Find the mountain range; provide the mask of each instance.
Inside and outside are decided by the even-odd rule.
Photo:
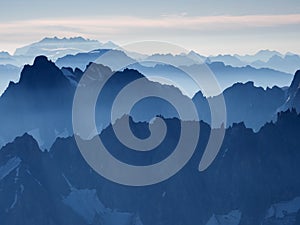
[[[216,77],[222,91],[237,82],[243,82],[254,81],[255,85],[267,88],[275,85],[281,87],[288,86],[292,79],[293,75],[288,73],[281,72],[268,68],[257,69],[250,66],[238,67],[226,66],[223,62],[202,63],[193,59],[189,56],[182,55],[174,56],[170,54],[164,55],[153,55],[141,61],[137,61],[122,51],[118,50],[105,50],[101,49],[85,53],[79,53],[75,55],[68,55],[58,59],[55,63],[60,67],[70,67],[74,69],[77,68],[84,70],[89,63],[92,62],[108,66],[116,71],[125,68],[129,68],[138,70],[150,79],[155,76],[164,78],[173,82],[175,86],[182,86],[181,90],[187,95],[191,96],[197,92],[199,88],[186,72],[187,71],[196,75],[202,71],[204,67],[209,68]]]
[[[4,65],[9,64],[20,67],[26,64],[32,64],[35,57],[41,55],[45,55],[50,59],[55,60],[66,55],[71,54],[76,54],[80,52],[88,52],[97,49],[114,49],[119,47],[117,45],[110,41],[103,43],[96,40],[85,39],[81,37],[61,38],[55,37],[51,38],[47,37],[39,41],[16,49],[13,55],[12,55],[7,52],[0,52],[0,64]]]
[[[118,48],[118,46],[112,42],[102,43],[96,40],[85,39],[81,37],[67,38],[59,38],[55,37],[53,38],[45,38],[38,42],[33,43],[29,45],[19,48],[17,48],[14,54],[16,56],[28,56],[35,57],[39,55],[45,55],[49,58],[54,60],[60,57],[64,56],[68,54],[75,54],[81,52],[85,52],[90,51],[96,49],[111,49]]]
[[[22,70],[20,80],[16,83],[11,82],[6,90],[0,98],[0,119],[3,126],[0,128],[1,132],[1,141],[2,145],[13,140],[13,138],[26,132],[28,132],[36,138],[42,148],[49,148],[57,137],[62,136],[67,136],[72,134],[72,125],[71,121],[72,113],[72,106],[74,94],[79,81],[85,72],[79,69],[65,68],[60,69],[53,63],[43,56],[36,58],[32,66],[26,65]],[[298,100],[298,95],[292,92],[300,81],[297,73],[290,89],[284,90],[277,87],[264,89],[259,87],[254,86],[254,82],[250,82],[243,84],[236,84],[224,90],[223,94],[225,102],[227,106],[227,126],[243,121],[247,127],[259,130],[265,123],[276,119],[276,114],[281,108],[288,109],[294,107],[298,110],[297,104]],[[116,72],[105,66],[93,63],[88,65],[86,69],[93,65],[97,71],[96,77],[91,78],[91,84],[101,82],[103,76],[105,77],[113,75],[109,80],[100,94],[96,106],[97,115],[102,115],[96,117],[97,126],[100,131],[111,123],[110,115],[112,104],[119,91],[128,84],[139,79],[144,79],[143,86],[131,92],[131,95],[138,96],[141,90],[154,89],[157,95],[162,95],[176,97],[180,106],[191,99],[189,97],[182,95],[180,90],[171,85],[163,85],[157,82],[150,81],[141,73],[136,70],[126,69]],[[161,115],[167,118],[179,117],[175,109],[168,103],[156,97],[151,97],[137,104],[129,114],[137,121],[150,121],[155,115]],[[204,121],[210,124],[211,120],[207,99],[201,92],[197,92],[192,99],[199,113],[199,119]],[[218,96],[209,97],[217,101]],[[14,123],[20,124],[17,126],[8,126]],[[116,54],[123,53],[116,50]],[[153,68],[164,68],[157,66]]]
[[[300,56],[296,54],[292,53],[287,53],[284,55],[276,51],[262,50],[253,55],[225,55],[211,56],[207,58],[211,62],[222,62],[226,65],[229,65],[235,67],[243,67],[249,65],[255,68],[268,68],[276,70],[287,73],[293,74],[299,69],[300,61]]]
[[[176,55],[164,54],[143,55],[134,52],[130,54],[112,43],[104,43],[79,37],[62,39],[54,37],[17,49],[14,55],[4,52],[0,52],[0,81],[3,91],[0,102],[0,225],[70,225],[196,225],[300,225],[300,152],[299,147],[300,131],[300,83],[299,56],[291,53],[283,54],[275,51],[263,50],[253,55],[222,55],[205,57],[193,51]],[[159,183],[146,186],[132,186],[117,184],[96,173],[83,157],[76,141],[91,143],[100,138],[108,153],[118,160],[135,168],[159,163],[172,155],[183,134],[192,144],[195,134],[200,137],[194,153],[184,167],[173,176]],[[149,151],[136,151],[123,143],[114,130],[120,126],[125,136],[130,132],[138,139],[146,139],[154,134],[152,128],[156,121],[165,122],[166,134],[160,144]],[[220,133],[225,130],[223,142],[215,158],[205,171],[199,170],[199,162],[203,159],[211,133]],[[213,72],[219,82],[220,90],[215,92],[199,88],[188,75],[200,76],[201,85],[207,83],[204,70]],[[226,123],[216,125],[212,122],[210,104],[217,103],[224,99],[226,108]],[[87,125],[87,132],[79,132],[74,125],[77,112],[81,112],[78,122],[86,125],[91,105],[96,114],[91,118],[97,124],[92,129]],[[180,109],[190,115],[189,103],[194,105],[199,118],[181,116]],[[109,161],[101,158],[98,163],[113,172],[117,171]],[[147,96],[130,107],[131,100]],[[76,101],[78,92],[83,94],[79,106]],[[127,176],[126,171],[122,171],[119,176]],[[217,114],[223,111],[216,105]],[[189,127],[188,132],[184,133],[183,127]],[[200,127],[200,134],[195,129],[196,125]],[[157,170],[158,177],[164,171]],[[128,125],[129,130],[125,130],[124,125]],[[97,98],[91,98],[96,92]],[[183,150],[188,150],[188,143]]]
[[[1,144],[3,145],[15,137],[27,131],[36,138],[42,148],[50,148],[56,137],[63,136],[67,136],[72,134],[72,108],[74,93],[79,81],[84,72],[78,69],[73,71],[71,68],[64,68],[61,70],[44,56],[40,56],[35,59],[33,65],[27,65],[22,69],[20,80],[16,83],[10,82],[8,87],[0,98],[0,120],[2,124],[1,129]],[[100,94],[97,104],[97,115],[102,115],[97,120],[97,126],[100,130],[109,125],[110,121],[110,114],[113,101],[121,89],[131,82],[142,79],[144,90],[151,89],[155,90],[157,94],[162,94],[177,97],[178,101],[186,102],[188,98],[181,94],[180,90],[174,87],[160,84],[156,82],[152,82],[145,78],[142,74],[135,70],[124,69],[126,70],[117,72],[110,78]],[[167,117],[179,116],[165,101],[150,97],[142,103],[148,105],[149,109],[145,109],[140,103],[132,110],[131,114],[135,120],[149,121],[155,115],[163,115]],[[90,64],[87,68],[97,69],[97,73],[92,76],[88,82],[92,85],[102,81],[103,77],[110,77],[114,72],[108,67],[99,64]],[[138,95],[140,89],[133,90],[131,95]],[[19,126],[9,126],[16,123]],[[87,91],[92,87],[86,86]],[[83,102],[83,108],[85,103]]]
[[[122,51],[121,50],[101,49],[97,49],[99,50],[95,50],[85,53],[79,53],[75,55],[67,55],[61,58],[58,58],[55,63],[60,67],[65,67],[78,68],[82,70],[85,70],[86,66],[91,62],[99,64],[102,64],[109,67],[115,71],[117,71],[126,68],[126,66],[136,62],[135,60],[128,56]]]
[[[268,68],[291,74],[294,74],[299,67],[299,55],[288,52],[285,55],[276,51],[266,50],[261,50],[252,55],[244,55],[232,54],[209,56],[204,56],[194,51],[191,51],[187,53],[182,53],[177,55],[156,53],[152,55],[145,55],[144,53],[132,52],[127,52],[128,55],[136,60],[151,61],[158,61],[178,67],[179,66],[189,66],[193,64],[197,64],[207,62],[222,62],[226,65],[230,65],[234,67],[243,67],[249,65],[258,68]],[[74,55],[78,53],[87,52],[98,49],[118,49],[126,52],[123,48],[110,41],[103,43],[96,40],[85,39],[81,37],[65,38],[61,38],[55,37],[51,38],[47,37],[37,42],[18,48],[12,56],[6,52],[0,52],[0,64],[11,64],[20,67],[27,63],[31,64],[36,56],[40,55],[44,55],[53,60],[56,60],[67,55]]]
[[[221,224],[227,224],[218,220],[223,218],[231,224],[263,224],[299,224],[300,209],[299,198],[300,183],[298,177],[300,154],[297,141],[299,138],[300,118],[294,110],[278,114],[278,119],[276,123],[267,123],[257,134],[245,127],[243,123],[235,124],[226,130],[225,139],[217,158],[209,169],[203,173],[196,170],[211,128],[207,124],[201,123],[201,129],[200,142],[191,160],[179,173],[162,183],[146,187],[132,187],[119,185],[109,181],[96,174],[86,163],[79,152],[73,137],[63,138],[58,138],[48,152],[42,152],[39,148],[37,143],[30,135],[25,134],[4,147],[0,151],[0,194],[1,198],[0,211],[1,220],[3,225],[32,224],[105,224],[109,225],[120,224],[136,225],[165,224],[197,224],[210,225],[217,220]],[[167,149],[171,149],[179,134],[179,121],[175,119],[164,119],[167,125],[169,134],[161,147],[146,155],[132,155],[124,154],[124,147],[114,140],[114,135],[111,125],[103,130],[100,135],[107,146],[114,146],[114,154],[123,160],[136,159],[140,162],[155,161],[165,155]],[[132,123],[133,130],[139,130],[140,136],[147,132],[147,123]]]

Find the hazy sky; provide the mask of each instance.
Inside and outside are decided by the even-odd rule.
[[[179,0],[167,1],[156,0],[148,1],[135,0],[119,1],[111,0],[107,1],[93,0],[80,1],[54,0],[49,1],[35,0],[0,0],[0,50],[8,51],[13,53],[16,48],[26,44],[40,40],[46,36],[51,37],[55,36],[62,37],[82,36],[86,38],[96,39],[100,41],[106,41],[111,40],[119,44],[125,44],[132,41],[153,40],[165,41],[180,45],[188,49],[192,49],[206,55],[221,53],[253,53],[260,49],[271,49],[278,50],[284,53],[288,51],[300,53],[299,39],[300,35],[300,0],[294,0],[218,0],[196,1],[192,0],[178,1]]]

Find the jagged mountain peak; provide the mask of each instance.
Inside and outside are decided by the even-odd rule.
[[[67,37],[60,38],[56,36],[52,37],[46,37],[40,41],[36,43],[56,42],[64,42],[68,41],[79,42],[96,42],[100,43],[96,40],[94,40],[86,39],[80,36],[75,37],[71,37],[67,38]]]
[[[27,133],[22,134],[24,135],[15,138],[13,142],[9,143],[3,147],[0,153],[1,158],[7,158],[18,157],[25,161],[31,161],[36,159],[39,158],[42,153],[37,142],[32,136]]]
[[[41,56],[37,56],[34,61],[33,66],[39,66],[45,64],[50,63],[53,61],[49,60],[48,59],[46,56],[42,55]]]
[[[19,84],[22,85],[33,88],[42,88],[49,89],[54,87],[56,88],[60,86],[68,86],[68,81],[63,74],[59,68],[50,60],[45,56],[39,56],[35,58],[33,65],[25,65],[21,73]]]
[[[297,90],[300,86],[299,87],[300,83],[300,70],[298,70],[295,74],[293,80],[289,89],[289,92],[292,92]]]
[[[298,111],[296,112],[300,112],[300,70],[298,70],[295,74],[292,82],[287,92],[287,100],[285,104],[283,105],[282,109],[294,108]]]

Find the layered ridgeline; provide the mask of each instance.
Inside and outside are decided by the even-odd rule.
[[[149,136],[148,122],[158,114],[167,123],[167,135],[162,144],[152,151],[145,153],[133,151],[123,146],[115,136],[111,125],[110,114],[113,101],[121,90],[129,83],[142,79],[144,84],[130,94],[138,96],[143,90],[152,89],[158,95],[162,94],[176,98],[179,104],[191,100],[195,103],[200,119],[210,123],[210,112],[207,99],[200,91],[191,99],[183,94],[175,87],[150,81],[136,69],[144,69],[151,72],[152,68],[143,68],[143,65],[132,64],[140,68],[122,69],[116,73],[108,65],[88,64],[84,69],[60,68],[43,56],[38,56],[32,65],[24,66],[19,81],[15,83],[11,82],[0,99],[0,132],[3,145],[10,142],[0,150],[0,218],[3,225],[55,224],[59,225],[70,224],[113,224],[142,225],[162,224],[166,225],[183,224],[187,225],[200,224],[206,225],[219,224],[263,225],[272,224],[300,224],[300,185],[299,176],[300,154],[298,146],[300,123],[299,109],[300,71],[296,73],[290,87],[283,89],[276,87],[265,89],[255,86],[253,82],[234,84],[223,92],[227,109],[228,122],[224,141],[220,151],[212,165],[205,172],[198,172],[198,166],[210,133],[210,125],[200,121],[200,140],[192,158],[184,168],[173,177],[161,183],[147,187],[126,187],[108,181],[94,172],[81,156],[72,134],[72,106],[75,90],[85,71],[92,68],[97,71],[86,82],[99,82],[112,75],[100,93],[96,106],[96,119],[98,130],[105,145],[116,158],[133,165],[147,165],[160,161],[168,156],[177,144],[180,133],[178,114],[172,105],[156,97],[148,98],[137,104],[130,113],[130,126],[134,134],[138,137],[144,138]],[[115,123],[121,123],[128,116],[122,116]],[[293,108],[297,109],[282,113],[278,112]],[[193,69],[193,64],[184,69]],[[123,54],[119,50],[115,54]],[[125,59],[121,64],[128,63]],[[97,131],[90,136],[96,135]]]
[[[128,64],[137,63],[136,65],[131,65],[130,68],[139,70],[143,74],[148,77],[158,75],[167,78],[171,76],[173,81],[176,81],[187,88],[190,97],[199,89],[186,80],[180,79],[183,75],[182,70],[179,74],[173,67],[180,71],[186,67],[191,67],[199,71],[198,67],[204,64],[210,68],[216,76],[220,84],[222,91],[237,82],[242,82],[253,81],[256,86],[260,86],[264,88],[276,86],[282,87],[290,85],[293,75],[299,67],[300,59],[299,55],[291,53],[282,54],[276,51],[262,50],[252,55],[228,55],[204,56],[192,51],[175,55],[171,54],[159,54],[147,55],[134,52],[129,52],[110,41],[105,43],[100,42],[96,40],[91,40],[80,37],[66,38],[48,37],[36,42],[19,48],[12,54],[5,52],[0,52],[0,75],[2,86],[0,86],[0,94],[4,91],[8,84],[8,80],[17,81],[19,78],[19,72],[24,64],[32,64],[36,56],[43,55],[56,62],[59,67],[66,67],[79,68],[84,71],[87,64],[97,59],[104,54],[111,54],[103,62],[103,58],[99,63],[109,66],[112,70],[120,70],[115,66],[121,61]],[[137,65],[141,61],[154,62],[152,66]],[[161,64],[167,65],[161,68]]]
[[[200,89],[188,76],[187,71],[192,74],[198,74],[203,71],[208,67],[214,74],[220,85],[222,91],[237,82],[244,82],[253,81],[256,86],[260,86],[264,88],[276,86],[282,87],[290,85],[294,72],[290,73],[282,72],[267,68],[255,68],[246,64],[241,67],[235,67],[225,64],[221,61],[211,62],[202,56],[192,52],[186,55],[156,54],[137,60],[127,55],[124,51],[119,50],[100,49],[74,55],[67,55],[56,60],[56,63],[60,68],[65,67],[77,68],[84,70],[89,62],[94,62],[108,66],[114,70],[118,70],[122,68],[121,65],[131,69],[136,69],[149,78],[155,76],[159,76],[173,81],[188,90],[186,94],[191,96]]]
[[[261,50],[256,53],[251,55],[240,55],[236,54],[232,55],[228,54],[224,55],[204,56],[192,51],[176,55],[168,54],[159,54],[147,55],[134,52],[129,52],[133,59],[143,59],[149,61],[162,61],[168,64],[179,66],[189,66],[205,62],[207,63],[220,62],[233,67],[244,67],[249,66],[260,69],[261,68],[267,68],[291,74],[294,74],[297,69],[299,69],[300,60],[300,56],[294,53],[288,52],[285,54],[275,51],[267,50]],[[60,58],[62,58],[61,63],[69,56],[73,57],[76,53],[82,53],[102,49],[121,49],[123,48],[110,41],[104,43],[96,40],[92,40],[81,37],[62,38],[54,37],[46,37],[46,38],[19,48],[12,55],[7,52],[0,52],[0,65],[10,64],[19,67],[27,63],[32,63],[33,59],[38,55],[44,55],[53,60]]]
[[[59,68],[66,67],[79,68],[83,71],[90,62],[96,62],[108,66],[113,70],[119,70],[119,64],[125,65],[129,65],[128,68],[139,70],[142,74],[151,79],[154,76],[159,76],[174,81],[188,90],[183,94],[187,94],[191,97],[198,91],[198,87],[192,82],[182,70],[195,70],[199,72],[203,66],[209,67],[216,76],[222,91],[237,82],[244,82],[253,81],[256,86],[260,86],[264,88],[276,86],[281,87],[288,86],[292,80],[292,76],[299,67],[300,56],[288,52],[285,56],[275,51],[263,50],[253,55],[225,55],[211,56],[207,57],[192,51],[175,55],[171,54],[158,54],[148,55],[127,51],[112,42],[102,43],[98,41],[94,40],[85,39],[81,37],[67,38],[54,38],[45,38],[39,41],[17,49],[13,55],[6,52],[0,52],[0,76],[1,80],[0,93],[2,93],[8,85],[8,81],[18,81],[20,71],[24,64],[32,64],[36,56],[43,55],[56,62]],[[146,62],[153,62],[150,64],[144,63]]]
[[[223,97],[225,101],[226,106],[227,120],[228,125],[239,122],[244,122],[246,126],[253,129],[257,131],[267,122],[274,120],[276,120],[276,114],[283,109],[293,108],[295,105],[290,105],[287,107],[281,108],[286,105],[287,97],[287,91],[275,86],[271,88],[264,89],[260,87],[256,87],[253,82],[248,82],[246,83],[237,83],[230,87],[225,90],[222,95],[211,97],[207,99],[210,101],[217,101],[217,99]],[[210,122],[210,113],[209,106],[206,99],[201,92],[197,92],[193,98],[193,100],[203,121]]]
[[[206,123],[201,123],[200,141],[192,158],[180,172],[171,178],[161,183],[146,187],[131,187],[115,184],[103,178],[94,172],[83,159],[77,147],[73,137],[63,138],[58,138],[48,152],[42,152],[32,136],[25,134],[4,147],[0,151],[0,210],[1,224],[6,225],[56,224],[61,225],[77,224],[84,225],[90,224],[97,225],[101,224],[112,225],[118,224],[135,225],[145,225],[160,224],[169,225],[180,224],[191,225],[198,224],[209,225],[213,224],[252,225],[287,224],[295,225],[300,223],[300,183],[298,171],[300,170],[300,153],[298,145],[300,124],[300,116],[294,111],[288,111],[278,115],[277,123],[268,123],[256,134],[242,123],[236,124],[226,130],[225,138],[219,154],[211,166],[205,172],[198,172],[198,166],[211,128]],[[167,157],[170,153],[165,150],[173,149],[177,142],[180,131],[179,119],[165,119],[167,127],[167,139],[156,149],[146,154],[131,153],[115,139],[111,125],[104,129],[100,135],[114,156],[123,161],[133,164],[148,164]],[[136,123],[130,120],[132,130],[140,136],[148,136],[149,132],[147,123]]]
[[[68,136],[71,129],[71,117],[69,116],[71,112],[72,102],[75,89],[70,83],[68,79],[64,76],[60,69],[55,66],[52,62],[48,61],[46,57],[37,57],[32,66],[26,64],[21,73],[19,82],[15,83],[11,82],[6,90],[0,98],[1,135],[2,143],[6,143],[8,140],[12,140],[16,136],[29,132],[36,136],[37,139],[41,140],[41,146],[48,145],[54,141],[57,135],[65,132]]]
[[[103,43],[96,40],[85,39],[81,37],[61,38],[55,37],[51,38],[47,37],[41,40],[16,49],[16,51],[12,54],[5,52],[0,52],[0,64],[9,64],[17,66],[22,66],[28,63],[32,63],[34,58],[39,55],[46,55],[49,59],[55,60],[60,57],[70,54],[75,54],[81,52],[88,52],[95,49],[111,49],[118,48],[118,46],[112,42]]]
[[[224,55],[210,56],[207,60],[214,62],[222,62],[227,65],[230,65],[236,67],[240,67],[249,65],[258,68],[270,68],[275,70],[282,71],[288,73],[295,73],[299,69],[300,59],[299,55],[289,52],[285,54],[282,54],[276,51],[265,50],[261,50],[253,55],[228,55],[230,54]]]
[[[11,82],[6,90],[0,98],[1,143],[2,145],[27,132],[32,135],[38,140],[40,147],[49,149],[56,137],[64,137],[72,135],[72,126],[71,122],[73,97],[78,83],[84,72],[80,69],[64,68],[60,69],[53,63],[43,56],[35,58],[33,65],[25,65],[21,73],[20,80],[16,83]],[[297,102],[298,100],[299,71],[295,77],[289,89],[281,89],[277,87],[263,89],[255,86],[251,82],[244,84],[236,84],[228,88],[224,92],[224,97],[227,108],[228,122],[228,126],[236,122],[240,122],[244,121],[247,127],[257,130],[267,122],[276,119],[276,112],[294,107],[299,110]],[[141,90],[153,89],[157,95],[163,94],[177,99],[178,103],[189,101],[188,97],[181,94],[180,90],[173,86],[165,85],[147,80],[142,73],[132,69],[123,69],[117,72],[112,71],[109,67],[101,65],[92,64],[96,66],[98,71],[95,77],[91,77],[91,82],[101,82],[102,76],[107,77],[113,74],[106,84],[99,97],[96,109],[96,117],[98,132],[107,126],[111,123],[110,114],[113,101],[119,92],[128,84],[139,79],[144,79],[143,86],[136,89],[130,94],[139,96]],[[150,121],[155,115],[161,115],[167,118],[179,117],[173,106],[160,98],[152,97],[138,103],[133,109],[130,114],[135,121]],[[206,99],[200,91],[192,99],[199,113],[199,119],[204,121],[210,124],[210,110]],[[127,63],[127,61],[121,61],[121,64]],[[88,69],[91,64],[86,67]]]
[[[61,70],[44,56],[41,56],[36,58],[32,66],[26,65],[22,71],[19,82],[15,83],[11,82],[4,93],[0,98],[1,141],[2,145],[27,131],[36,138],[42,148],[50,148],[56,137],[72,135],[72,106],[74,94],[79,80],[84,73],[80,70],[74,70],[66,68]],[[141,74],[138,71],[125,69],[121,71],[114,73],[105,85],[98,98],[96,114],[97,126],[100,130],[109,125],[111,121],[110,114],[113,101],[122,88],[133,81],[144,78],[143,87],[133,90],[132,95],[138,95],[141,89],[153,89],[155,93],[169,95],[177,98],[179,103],[189,100],[176,88],[149,81]],[[162,115],[168,117],[173,117],[178,115],[172,106],[164,101],[153,97],[149,97],[143,102],[148,107],[135,107],[131,114],[134,119],[147,121],[157,115]],[[94,69],[98,69],[94,77],[90,77],[90,82],[93,83],[101,82],[102,78],[110,76],[113,72],[110,68],[100,65],[93,64]]]
[[[104,43],[94,40],[85,39],[81,37],[65,38],[60,38],[54,37],[52,38],[45,38],[39,41],[19,48],[12,54],[5,52],[0,52],[0,94],[2,94],[7,87],[10,81],[18,82],[20,76],[20,72],[22,68],[25,64],[32,64],[36,56],[41,55],[46,55],[49,59],[54,60],[69,54],[75,54],[81,52],[88,52],[95,49],[113,49],[119,47],[112,42],[108,42]]]

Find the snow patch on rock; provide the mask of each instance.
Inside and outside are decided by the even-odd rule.
[[[17,157],[15,157],[13,158],[9,160],[8,160],[6,164],[2,166],[0,166],[0,181],[8,175],[15,169],[20,165],[21,161],[21,159]]]
[[[206,224],[207,225],[238,225],[240,222],[242,214],[239,210],[234,210],[225,215],[216,215],[214,213]]]

